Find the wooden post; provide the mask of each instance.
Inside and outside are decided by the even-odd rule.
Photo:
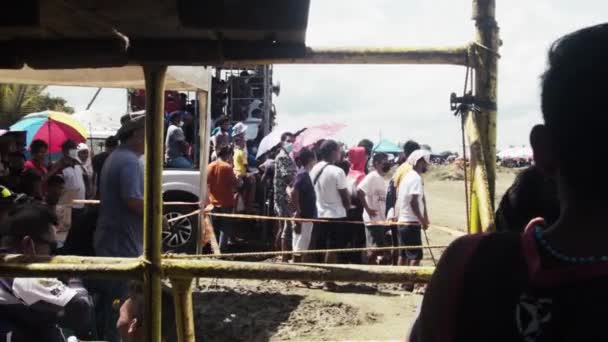
[[[163,206],[162,195],[163,149],[164,117],[164,83],[167,66],[144,66],[144,72],[146,87],[146,106],[145,127],[146,135],[145,148],[144,212],[144,261],[146,265],[144,276],[144,319],[145,341],[156,342],[161,342],[161,259],[162,245],[161,241],[162,223],[163,218],[162,213]]]
[[[192,286],[192,278],[180,279],[171,278],[171,280],[174,304],[175,317],[176,321],[177,337],[179,342],[195,342],[194,318],[193,313],[192,292],[191,294]]]
[[[208,196],[207,193],[207,167],[210,154],[210,137],[211,129],[210,94],[206,91],[198,91],[197,95],[199,110],[199,124],[200,158],[199,162],[200,180],[200,187],[199,198],[201,210],[204,210],[206,205]],[[206,218],[202,213],[199,217],[199,238],[197,244],[197,254],[201,254],[202,250],[202,235],[205,232]],[[210,233],[211,246],[214,254],[219,254],[219,247],[215,236],[212,229]],[[209,81],[209,85],[213,82]]]
[[[479,102],[482,110],[478,116],[477,125],[479,129],[481,146],[485,160],[489,190],[490,200],[494,209],[496,166],[496,138],[497,98],[497,69],[499,42],[499,29],[495,17],[496,0],[473,0],[473,19],[475,20],[476,28],[477,58],[474,58],[476,71],[475,86],[475,95]]]

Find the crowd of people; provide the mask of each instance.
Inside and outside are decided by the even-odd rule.
[[[106,151],[92,157],[86,144],[79,144],[67,139],[61,146],[61,156],[56,162],[48,164],[48,144],[41,140],[34,140],[29,147],[30,158],[27,162],[21,146],[14,141],[9,141],[8,153],[1,155],[5,173],[0,176],[0,246],[5,253],[18,253],[37,256],[62,255],[137,257],[143,252],[143,190],[144,116],[128,114],[121,119],[122,124],[116,135],[106,139]],[[79,279],[1,278],[0,284],[0,335],[14,341],[64,341],[66,336],[73,335],[86,340],[100,339],[111,341],[142,341],[140,325],[133,325],[134,320],[141,323],[141,314],[130,309],[141,295],[132,291],[133,287],[128,281]],[[100,199],[99,205],[86,205],[87,199]],[[65,240],[59,237],[66,232]]]
[[[252,165],[244,141],[244,130],[240,123],[231,128],[227,119],[218,121],[218,130],[212,138],[213,149],[207,175],[210,209],[215,213],[249,212],[257,184],[272,189],[259,191],[271,195],[266,203],[273,203],[270,216],[285,218],[274,231],[275,248],[289,253],[282,255],[282,261],[321,261],[327,263],[353,263],[419,265],[423,255],[422,249],[411,249],[398,253],[387,253],[371,250],[366,253],[304,253],[308,250],[398,246],[418,247],[422,245],[421,232],[429,227],[429,221],[422,178],[430,163],[430,153],[413,140],[407,142],[400,158],[391,161],[386,153],[374,153],[371,141],[364,139],[356,147],[346,150],[342,144],[329,139],[320,141],[310,146],[294,151],[295,134],[283,132],[277,146]],[[227,251],[239,220],[212,215],[212,224],[221,251]],[[329,289],[335,284],[326,284]]]

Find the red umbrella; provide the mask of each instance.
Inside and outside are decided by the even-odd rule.
[[[297,152],[303,148],[314,144],[320,140],[325,139],[332,137],[337,133],[348,126],[341,123],[333,123],[331,124],[325,124],[311,127],[307,128],[304,132],[297,136],[294,146],[293,151]]]

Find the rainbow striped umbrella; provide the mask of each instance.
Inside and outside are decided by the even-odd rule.
[[[49,146],[49,153],[61,152],[61,146],[66,140],[70,139],[78,143],[85,142],[88,134],[86,128],[79,122],[66,113],[50,111],[42,111],[44,112],[33,113],[26,115],[19,121],[10,127],[10,130],[27,132],[27,139],[26,143],[28,147],[33,140],[39,139],[45,141]]]

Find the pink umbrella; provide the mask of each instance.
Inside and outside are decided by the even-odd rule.
[[[325,139],[332,137],[337,133],[348,126],[341,123],[333,123],[331,124],[325,124],[311,127],[307,128],[304,132],[297,136],[294,146],[293,151],[297,152],[303,148],[314,144],[320,140]]]

